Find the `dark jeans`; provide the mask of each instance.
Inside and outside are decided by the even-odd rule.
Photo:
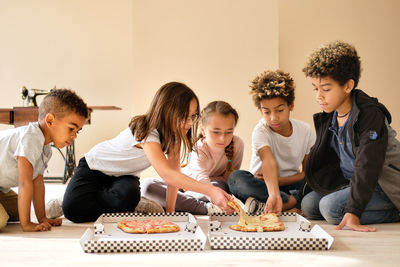
[[[265,181],[257,178],[251,173],[247,171],[241,170],[236,170],[229,175],[228,182],[229,190],[238,198],[244,203],[248,197],[253,197],[260,201],[264,203],[266,202],[269,196],[267,187]],[[283,203],[288,203],[290,195],[293,195],[297,201],[298,192],[304,183],[304,181],[302,181],[286,186],[280,186],[280,193]]]
[[[99,171],[91,170],[88,165],[84,156],[79,162],[79,164],[65,191],[63,202],[63,211],[66,218],[76,223],[94,221],[103,213],[134,211],[140,199],[140,185],[138,177],[130,175],[121,176],[117,177],[113,176],[109,176]]]

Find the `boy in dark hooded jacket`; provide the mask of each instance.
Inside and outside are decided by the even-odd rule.
[[[347,43],[337,41],[322,47],[311,54],[303,71],[307,77],[311,77],[317,101],[324,112],[314,114],[314,121],[317,137],[316,142],[310,152],[306,166],[306,186],[303,192],[312,191],[305,195],[301,203],[301,209],[306,216],[312,219],[324,219],[333,224],[338,225],[335,229],[342,229],[345,225],[356,231],[375,231],[377,230],[364,224],[372,224],[399,221],[400,199],[400,142],[395,138],[396,133],[390,126],[391,116],[388,110],[375,98],[369,96],[361,90],[356,89],[360,75],[360,60],[354,47]]]

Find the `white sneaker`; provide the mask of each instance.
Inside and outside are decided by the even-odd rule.
[[[218,206],[210,202],[209,202],[206,204],[207,208],[207,215],[209,216],[213,214],[222,213],[224,213],[224,211]]]
[[[262,202],[252,197],[248,197],[246,201],[244,207],[245,212],[250,215],[262,214],[264,211],[265,207],[265,203]]]
[[[48,202],[47,203],[45,207],[46,217],[52,219],[54,219],[63,216],[63,212],[62,207],[63,198],[61,197],[62,198],[53,199]]]

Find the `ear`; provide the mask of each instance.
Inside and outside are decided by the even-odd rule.
[[[47,126],[48,127],[50,128],[54,122],[55,118],[54,114],[50,113],[47,113],[45,117],[45,122]]]
[[[294,107],[294,103],[293,103],[289,105],[289,110],[292,111],[293,111]]]
[[[355,83],[353,79],[349,79],[346,83],[345,85],[345,89],[346,93],[350,94],[351,92],[354,88]]]
[[[199,123],[200,130],[203,136],[205,136],[205,131],[202,125],[200,124]]]

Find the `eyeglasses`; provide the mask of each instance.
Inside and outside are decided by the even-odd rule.
[[[188,116],[185,120],[185,122],[187,122],[192,121],[193,123],[197,122],[197,121],[199,118],[200,117],[199,114],[195,113],[197,114],[193,114],[192,116]]]

